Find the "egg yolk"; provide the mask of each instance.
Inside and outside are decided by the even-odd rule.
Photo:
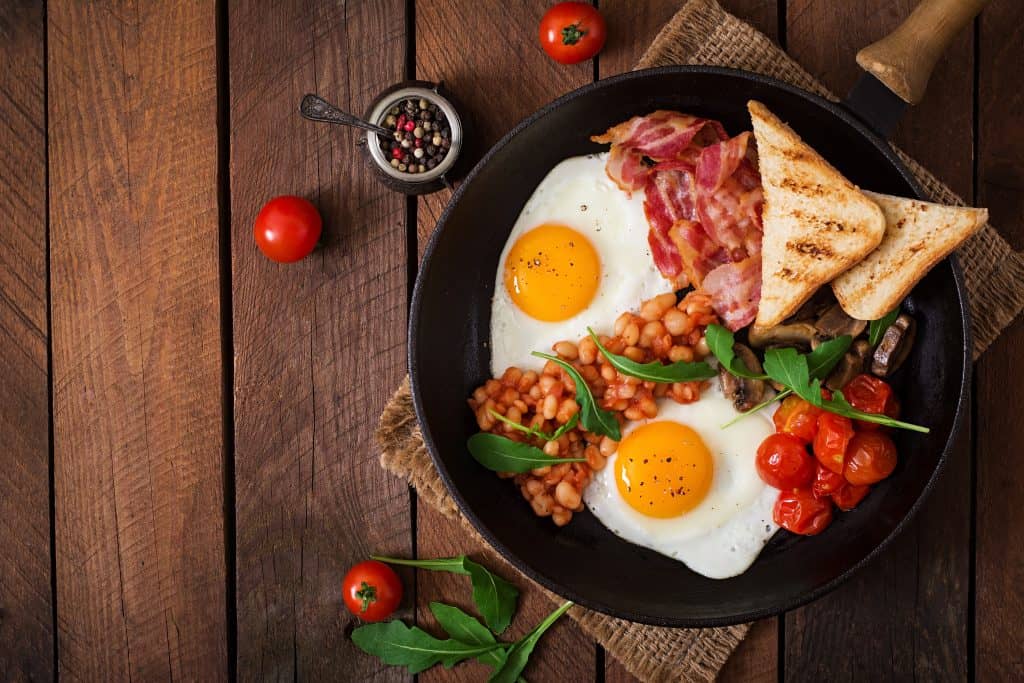
[[[569,227],[558,224],[543,224],[521,235],[512,246],[504,265],[504,282],[511,299],[519,309],[535,319],[551,322],[569,319],[587,307],[596,293],[600,278],[600,260],[593,246],[585,236]]]
[[[647,516],[658,518],[669,518],[679,516],[695,507],[706,495],[710,487],[713,473],[713,461],[711,453],[700,437],[692,428],[676,422],[662,421],[640,426],[625,437],[619,445],[615,474],[618,490],[622,498],[635,510]]]

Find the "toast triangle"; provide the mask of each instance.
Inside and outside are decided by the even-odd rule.
[[[861,260],[879,245],[885,232],[885,220],[881,209],[799,137],[796,133],[759,102],[750,101],[748,105],[756,141],[764,195],[761,299],[755,324],[764,327],[775,326],[791,315],[817,290]]]
[[[886,232],[879,247],[833,282],[832,288],[842,308],[848,315],[861,320],[875,320],[883,317],[900,303],[927,272],[987,222],[988,214],[986,209],[940,205],[917,200],[866,192],[865,194],[880,206],[886,219]]]

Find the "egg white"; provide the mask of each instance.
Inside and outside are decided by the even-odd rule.
[[[643,192],[635,192],[630,199],[605,174],[606,153],[565,159],[550,171],[528,200],[515,223],[502,251],[496,274],[491,316],[491,371],[496,376],[512,365],[524,369],[539,369],[544,361],[530,355],[532,351],[550,352],[553,343],[564,340],[577,341],[585,335],[588,325],[599,332],[608,332],[620,313],[637,309],[643,300],[672,290],[671,285],[661,277],[653,262],[647,240],[648,225],[643,209]],[[522,234],[544,223],[564,224],[587,237],[601,260],[601,277],[595,296],[586,309],[565,321],[545,322],[531,317],[516,306],[504,286],[504,268],[510,249]]]
[[[695,572],[714,579],[728,578],[742,573],[751,565],[778,527],[772,520],[772,509],[779,491],[764,483],[756,473],[755,456],[759,444],[774,431],[770,409],[744,418],[726,429],[720,428],[738,414],[730,401],[724,397],[716,380],[695,403],[681,405],[669,399],[659,400],[659,415],[652,420],[631,423],[623,429],[623,438],[643,424],[659,421],[673,421],[687,425],[698,433],[712,454],[714,469],[709,492],[697,506],[677,518],[655,518],[642,515],[621,498],[614,478],[618,454],[613,455],[585,489],[584,500],[591,512],[612,532],[626,540],[681,561]]]

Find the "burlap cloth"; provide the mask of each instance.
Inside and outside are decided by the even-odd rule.
[[[721,65],[762,73],[831,99],[837,98],[760,32],[723,10],[714,0],[690,0],[661,31],[636,67],[641,68],[677,64]],[[576,607],[569,614],[579,625],[636,676],[645,681],[711,681],[746,634],[750,624],[708,629],[674,629],[639,625]],[[1024,307],[1024,255],[1015,252],[993,227],[987,225],[958,251],[971,301],[974,359],[978,357]],[[422,441],[406,379],[382,414],[377,436],[382,452],[382,466],[409,481],[421,498],[447,516],[460,517],[468,530],[480,543],[484,542],[460,513],[441,480]],[[897,148],[900,157],[935,202],[961,205],[963,201],[929,172]]]

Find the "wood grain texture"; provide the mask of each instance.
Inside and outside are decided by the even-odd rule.
[[[0,678],[52,679],[54,666],[50,540],[48,353],[46,242],[46,174],[45,71],[43,2],[29,0],[0,4],[0,106],[0,220],[5,227],[0,233],[0,341],[0,375],[5,385],[0,397],[0,430],[5,444],[0,457]]]
[[[556,97],[593,79],[592,63],[562,66],[549,59],[536,42],[536,26],[549,3],[543,0],[510,3],[494,0],[472,3],[457,3],[440,0],[418,0],[416,4],[416,77],[428,80],[443,80],[469,114],[474,127],[473,161],[524,117]],[[524,674],[528,680],[586,681],[595,679],[595,644],[565,618],[544,636]],[[417,551],[420,557],[436,557],[466,552],[481,557],[487,566],[498,569],[506,578],[518,578],[512,568],[468,539],[458,522],[447,519],[423,503],[417,507]],[[467,596],[469,589],[463,578],[421,571],[418,576],[418,619],[427,625],[434,623],[427,607],[431,600],[453,601],[458,596]],[[556,606],[535,587],[518,580],[521,590],[520,607],[508,637],[526,632]],[[418,203],[418,242],[421,253],[451,193],[444,191],[420,199]],[[483,666],[473,661],[447,672],[438,666],[420,676],[420,681],[477,680],[486,672]],[[495,26],[503,27],[501,41],[480,39],[492,33]]]
[[[288,679],[405,680],[409,676],[357,651],[347,636],[354,623],[341,604],[341,581],[348,567],[372,553],[411,554],[409,489],[380,467],[372,436],[380,410],[405,372],[406,264],[405,200],[377,183],[364,163],[352,130],[304,121],[296,111],[303,93],[316,92],[346,110],[362,113],[381,89],[402,79],[405,42],[402,0],[327,2],[237,0],[229,4],[232,249],[237,558],[238,677],[243,680]],[[323,247],[301,262],[282,266],[266,259],[253,244],[252,225],[262,203],[279,194],[298,194],[316,203],[324,219]]]
[[[838,590],[811,605],[786,615],[785,677],[789,680],[901,680],[913,677],[926,680],[962,679],[966,674],[969,565],[970,480],[969,428],[964,434],[937,486],[916,519],[879,558]],[[971,195],[972,65],[972,35],[967,32],[959,36],[936,68],[932,88],[921,103],[909,112],[897,131],[896,142],[968,199]],[[788,6],[788,48],[793,57],[835,91],[845,92],[859,75],[853,56],[860,47],[877,39],[897,25],[916,4],[908,0],[894,3],[883,1],[841,4],[819,0],[791,0]]]
[[[975,458],[977,476],[976,553],[975,672],[978,681],[1018,680],[1024,670],[1024,644],[1016,637],[1024,604],[1020,586],[1024,580],[1024,511],[1016,504],[1024,487],[1024,464],[1018,454],[1024,439],[1024,428],[1011,389],[1024,379],[1024,321],[1020,318],[992,345],[977,365],[978,427]],[[983,12],[980,19],[978,79],[979,136],[977,158],[978,204],[989,207],[992,222],[1017,250],[1024,248],[1024,133],[1021,128],[1024,112],[1020,65],[1024,62],[1024,4],[1017,2],[992,2]]]
[[[69,680],[221,680],[228,676],[223,509],[222,394],[218,256],[215,3],[55,2],[48,3],[53,382],[59,674]]]

